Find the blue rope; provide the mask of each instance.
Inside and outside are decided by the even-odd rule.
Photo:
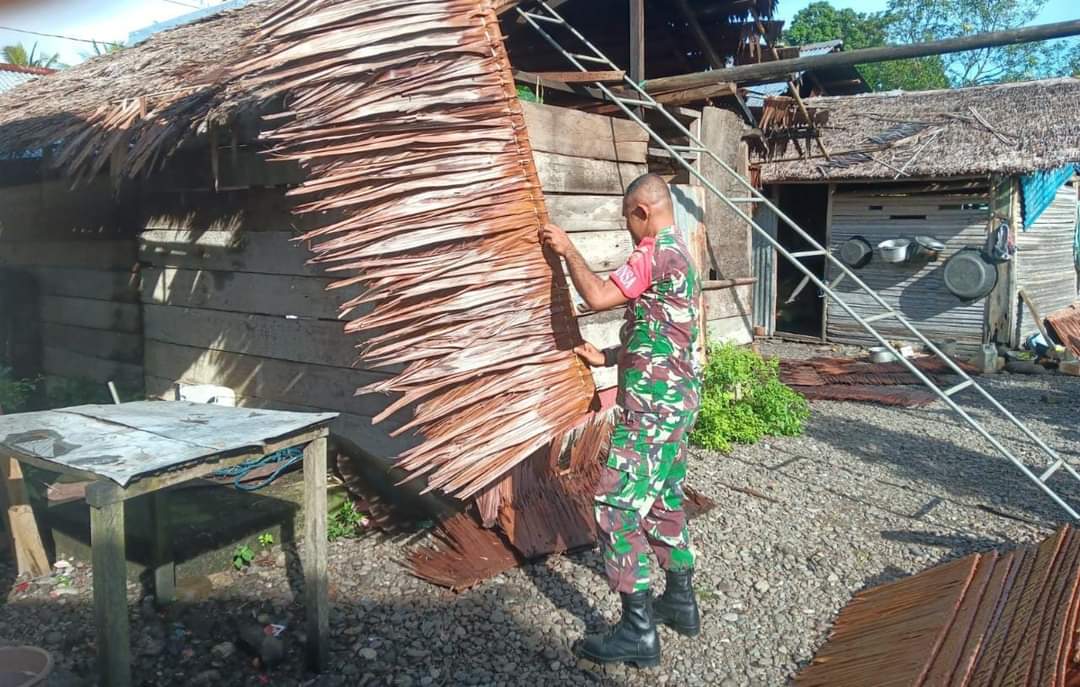
[[[250,461],[216,471],[214,475],[223,478],[234,478],[234,485],[236,489],[247,492],[259,490],[272,483],[285,471],[303,459],[303,449],[292,447]],[[251,471],[262,466],[272,464],[277,464],[276,469],[262,481],[255,484],[246,485],[241,482]]]

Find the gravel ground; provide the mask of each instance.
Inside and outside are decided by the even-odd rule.
[[[691,526],[699,558],[697,582],[704,614],[702,636],[691,640],[663,630],[664,662],[660,668],[640,671],[619,666],[602,671],[574,660],[571,646],[584,633],[618,617],[617,598],[607,591],[595,551],[554,558],[505,574],[470,592],[454,595],[408,577],[398,565],[407,542],[370,538],[331,544],[332,616],[331,672],[316,679],[302,671],[302,608],[295,590],[300,576],[293,557],[273,548],[244,573],[226,572],[185,583],[178,607],[163,617],[139,599],[139,587],[131,587],[136,684],[151,685],[719,685],[784,685],[823,641],[838,610],[860,589],[910,574],[972,551],[1039,540],[1066,517],[1010,464],[990,453],[975,434],[961,429],[941,406],[910,410],[849,403],[817,402],[803,437],[774,439],[724,455],[693,452],[689,480],[719,505]],[[0,561],[0,598],[10,588],[8,603],[0,605],[0,639],[44,645],[58,655],[58,684],[75,685],[93,669],[92,616],[89,600],[90,569],[77,563],[50,578],[16,586],[9,564]],[[1001,375],[985,379],[987,387],[1052,445],[1074,457],[1080,452],[1080,379],[1054,375],[1025,377]],[[283,663],[265,673],[238,644],[238,624],[283,623]],[[833,349],[789,344],[765,344],[764,353],[794,356],[820,355]],[[1014,442],[1023,455],[1037,456],[1030,442]],[[1069,487],[1066,494],[1080,505],[1080,490]],[[1012,437],[999,420],[989,425]]]

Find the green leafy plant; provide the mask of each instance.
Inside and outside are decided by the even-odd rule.
[[[264,548],[268,548],[274,545],[274,538],[272,534],[268,532],[258,535],[257,540],[260,546]]]
[[[328,540],[333,541],[343,538],[355,538],[369,522],[366,515],[356,509],[355,505],[351,500],[347,500],[331,514],[328,523]]]
[[[255,556],[254,552],[248,545],[239,545],[234,551],[232,559],[233,565],[236,570],[240,570],[250,565]]]
[[[518,97],[521,101],[525,102],[542,103],[543,101],[542,97],[537,94],[533,89],[525,85],[518,85],[516,88]]]
[[[750,349],[729,344],[714,345],[709,346],[708,362],[704,371],[701,408],[697,422],[689,438],[692,444],[705,448],[727,452],[734,443],[753,444],[765,436],[794,436],[802,433],[805,421],[809,415],[809,406],[805,399],[780,381],[778,361],[764,359]]]
[[[11,369],[0,365],[0,409],[5,413],[16,413],[24,410],[29,399],[37,387],[39,380],[21,379],[16,379]]]

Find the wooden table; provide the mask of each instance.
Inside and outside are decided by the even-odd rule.
[[[326,453],[327,425],[337,414],[310,414],[174,402],[149,401],[115,405],[90,405],[51,411],[0,416],[0,455],[47,470],[94,481],[86,488],[86,500],[90,507],[94,602],[100,684],[110,687],[126,687],[131,684],[124,513],[124,501],[145,494],[153,500],[154,570],[155,597],[163,603],[175,599],[175,574],[164,489],[286,448],[304,446],[305,503],[304,564],[308,662],[314,671],[325,668],[328,656]]]

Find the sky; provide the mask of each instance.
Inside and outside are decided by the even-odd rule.
[[[189,12],[200,7],[218,4],[219,0],[0,0],[0,26],[97,41],[124,41],[130,32]],[[0,46],[21,42],[29,49],[37,40],[39,52],[59,53],[61,63],[76,64],[94,50],[91,44],[84,42],[37,36],[0,29]],[[1035,23],[1055,22],[1080,18],[1080,4],[1075,0],[1050,0]],[[887,0],[830,0],[835,7],[848,7],[860,11],[876,11],[884,8]],[[778,18],[790,21],[794,14],[814,0],[779,0]]]

